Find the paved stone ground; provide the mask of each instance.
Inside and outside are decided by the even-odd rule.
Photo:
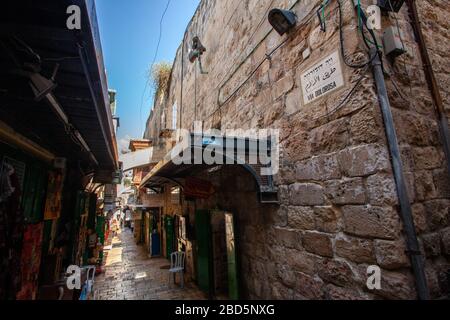
[[[94,298],[98,300],[199,300],[207,298],[194,284],[186,284],[183,290],[179,286],[169,282],[169,275],[167,269],[160,269],[163,267],[168,267],[170,263],[165,259],[149,259],[144,247],[136,245],[131,232],[127,229],[112,240],[112,250],[106,252],[106,262],[104,268],[104,273],[100,275],[95,279],[94,293]]]

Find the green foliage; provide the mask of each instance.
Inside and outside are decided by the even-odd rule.
[[[162,61],[163,62],[156,63],[150,71],[149,69],[149,76],[152,82],[155,94],[155,98],[165,93],[168,88],[170,78],[172,69],[172,64],[168,62]]]
[[[132,185],[132,179],[128,178],[124,178],[123,182],[124,186],[128,188],[129,187]]]

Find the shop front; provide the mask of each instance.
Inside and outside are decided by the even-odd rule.
[[[2,65],[0,76],[0,157],[0,299],[58,299],[58,286],[54,285],[60,281],[68,266],[75,264],[82,266],[94,260],[95,254],[88,237],[95,233],[95,205],[91,190],[87,189],[90,181],[102,184],[112,183],[113,175],[118,168],[117,153],[107,90],[94,6],[88,1],[80,1],[84,32],[76,36],[66,25],[66,11],[60,9],[71,1],[48,2],[45,10],[39,2],[11,2],[2,9],[0,59]],[[49,16],[45,13],[54,12],[49,19],[30,19],[30,11],[36,16]]]
[[[154,258],[161,256],[161,241],[160,236],[161,232],[160,221],[161,214],[160,213],[161,208],[151,208],[145,210],[145,220],[144,224],[145,236],[145,246],[149,257]]]
[[[257,172],[252,166],[243,164],[215,165],[200,164],[196,165],[183,164],[179,165],[167,158],[146,177],[140,187],[144,189],[162,187],[172,193],[178,188],[180,195],[180,206],[175,210],[166,202],[163,211],[170,214],[164,219],[163,238],[167,257],[171,249],[186,252],[186,266],[185,270],[187,281],[193,281],[213,299],[238,299],[246,296],[246,276],[248,272],[249,257],[253,254],[247,242],[246,230],[268,222],[263,219],[261,207],[269,208],[277,205],[276,197],[277,193],[271,182],[271,177],[260,178]],[[204,143],[203,148],[208,146]]]
[[[0,292],[0,299],[15,299],[16,294],[19,298],[35,297],[37,288],[36,267],[39,271],[41,254],[44,218],[43,214],[47,179],[47,164],[9,145],[0,142],[0,219],[1,239],[0,243],[1,261],[0,275],[1,279]]]

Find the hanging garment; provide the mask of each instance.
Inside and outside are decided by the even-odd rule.
[[[23,239],[24,217],[20,207],[21,191],[19,180],[14,169],[10,170],[5,163],[2,167],[2,173],[7,172],[9,181],[5,185],[13,191],[0,203],[0,300],[16,300],[16,295],[21,287],[21,255]],[[3,171],[3,168],[7,168],[7,171]]]
[[[13,186],[12,187],[11,177],[14,173],[14,168],[10,165],[4,162],[2,168],[1,166],[0,179],[0,203],[4,202],[13,194],[15,190]]]

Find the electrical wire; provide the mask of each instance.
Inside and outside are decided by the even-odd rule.
[[[254,47],[246,56],[236,67],[232,73],[226,78],[226,80],[221,81],[219,85],[215,88],[219,88],[218,91],[217,102],[219,106],[219,108],[221,108],[220,97],[221,91],[230,80],[244,64],[256,51],[259,47],[267,38],[274,30],[274,28],[271,28],[259,41]],[[313,12],[303,24],[297,28],[299,28],[305,25],[314,17],[315,13],[315,11],[313,11]],[[300,1],[301,0],[296,0],[289,8],[288,10],[292,10]],[[218,111],[216,110],[208,117],[210,117],[215,113]],[[250,40],[247,44],[247,46],[250,42]],[[256,29],[255,32],[257,31]]]
[[[395,22],[397,29],[398,35],[402,44],[402,48],[406,51],[405,42],[404,44],[403,38],[401,33],[400,24],[398,20],[398,17],[396,13],[394,13],[394,9],[392,5],[391,0],[389,0],[389,5],[393,14],[395,21]],[[412,79],[408,71],[408,69],[406,65],[406,56],[404,56],[402,62],[403,62],[404,74],[408,79]],[[398,88],[397,85],[392,77],[390,77],[392,83],[399,94],[402,98],[404,100],[409,103],[412,103],[407,99],[405,98]],[[410,91],[412,91],[411,84],[410,80],[409,82],[409,87]]]
[[[329,4],[330,0],[324,0],[321,6],[318,8],[317,13],[317,14],[322,32],[326,32],[326,24],[325,9]]]
[[[388,0],[391,10],[394,14],[393,15],[396,22],[396,26],[398,33],[402,46],[403,50],[407,51],[406,50],[406,49],[402,35],[397,14],[395,13],[392,5],[391,0]],[[410,77],[410,76],[406,66],[406,56],[404,56],[403,61],[403,66],[405,70],[405,74],[409,79]]]
[[[375,46],[379,49],[383,48],[381,46],[367,38],[364,31],[364,27],[368,30],[370,31],[367,26],[367,20],[366,18],[366,22],[364,22],[361,14],[361,0],[357,0],[357,6],[358,26],[358,30],[360,30],[363,40],[366,46],[369,50],[371,49],[370,45],[377,45]]]
[[[266,54],[266,56],[250,74],[229,96],[224,102],[219,102],[219,107],[221,107],[231,100],[235,95],[253,76],[259,69],[264,63],[267,60],[282,46],[290,39],[288,38],[284,40],[268,54]]]
[[[405,102],[410,103],[411,103],[411,101],[405,97],[401,91],[400,90],[396,82],[391,75],[389,78],[391,81],[394,87],[399,95]]]
[[[154,64],[155,64],[159,50],[161,40],[162,36],[162,31],[163,21],[166,14],[168,10],[171,0],[168,0],[165,8],[160,20],[159,31],[159,35],[154,57],[152,63],[150,67],[150,72],[152,72]],[[141,98],[140,113],[140,129],[142,133],[142,109],[143,107],[145,94],[150,81],[150,74],[147,78],[143,93]]]
[[[364,71],[363,71],[361,76],[347,94],[341,102],[340,102],[324,115],[321,116],[313,119],[314,121],[317,120],[328,117],[338,111],[348,100],[356,91],[356,90],[362,82],[366,77],[366,74],[369,69],[367,65]]]
[[[347,60],[347,57],[345,53],[345,45],[343,27],[342,7],[341,0],[337,0],[338,5],[339,19],[339,30],[340,44],[341,52],[343,59],[344,63],[349,67],[357,69],[366,67],[367,66],[371,64],[372,62],[376,57],[378,53],[378,52],[374,53],[371,57],[369,55],[369,60],[363,63],[357,64],[352,63]],[[374,42],[377,43],[376,38],[372,30],[371,34],[374,39]],[[370,47],[367,43],[366,45],[370,48]]]
[[[244,81],[231,93],[225,101],[221,102],[220,99],[220,94],[222,90],[225,85],[229,80],[225,81],[219,89],[218,95],[217,102],[219,109],[233,98],[235,94],[237,94],[244,85],[248,82],[264,63],[266,60],[270,60],[271,56],[291,39],[287,37],[287,38],[274,48],[270,53],[266,54],[265,58],[261,61]],[[297,27],[298,29],[306,25],[315,17],[316,11],[313,12],[301,25]],[[243,64],[242,62],[235,70],[232,74],[228,79],[232,79],[231,78]],[[259,45],[257,45],[253,51],[248,55],[250,56],[254,52]],[[219,110],[215,110],[209,117],[210,117]],[[269,32],[263,40],[271,33]],[[245,62],[247,58],[242,61]],[[272,28],[271,32],[274,30]]]
[[[253,39],[255,35],[259,29],[263,24],[266,19],[268,13],[273,6],[273,4],[275,0],[272,0],[269,4],[264,14],[256,28],[254,30],[252,34],[247,42],[245,47],[246,47],[250,44]],[[221,80],[216,88],[216,90],[218,86],[224,82],[226,76],[230,74],[233,69],[233,66],[237,63],[233,63],[229,69],[225,74],[225,75]],[[240,58],[242,55],[243,51],[239,54],[238,58]]]
[[[369,51],[370,49],[370,44],[369,46],[370,40],[367,39],[364,33],[364,28],[363,26],[364,22],[362,21],[361,10],[361,4],[360,0],[357,0],[357,15],[358,29],[361,33],[364,43]]]
[[[228,97],[225,101],[221,102],[220,99],[220,95],[221,91],[228,80],[223,83],[219,90],[217,102],[218,104],[218,109],[213,112],[209,117],[213,116],[218,111],[236,95],[241,89],[253,76],[266,60],[269,60],[274,53],[290,39],[287,38],[282,42],[268,54],[266,56],[249,75]],[[352,68],[361,69],[369,66],[379,53],[378,50],[372,55],[374,56],[369,56],[369,60],[360,64],[354,64],[349,62],[345,53],[345,46],[343,29],[342,8],[341,0],[337,0],[339,16],[339,32],[341,52],[345,64]],[[329,5],[329,0],[324,0],[320,8],[312,14],[308,18],[302,25],[303,26],[310,22],[310,21],[316,14],[322,10],[323,14],[319,15],[320,25],[323,26],[322,16],[324,18],[324,7]],[[354,92],[354,91],[364,78],[364,76],[357,81],[357,85],[353,88],[341,103],[333,109],[339,109],[342,105]],[[377,48],[379,47],[376,37],[372,30],[368,30]],[[233,76],[243,63],[241,63],[234,71],[230,78]],[[364,37],[364,28],[359,28],[363,35],[363,39],[369,40]],[[368,49],[371,49],[369,43],[365,42]],[[361,15],[359,10],[359,19],[363,20]],[[368,28],[364,22],[362,25]],[[360,7],[358,4],[358,8],[360,11]]]
[[[401,34],[401,30],[399,25],[399,21],[397,15],[398,14],[394,14],[394,18],[396,22],[396,26],[398,31],[399,37],[402,44],[403,49],[405,49],[405,47],[402,35]],[[392,12],[394,12],[394,9],[392,5],[391,0],[388,0],[388,2]]]

